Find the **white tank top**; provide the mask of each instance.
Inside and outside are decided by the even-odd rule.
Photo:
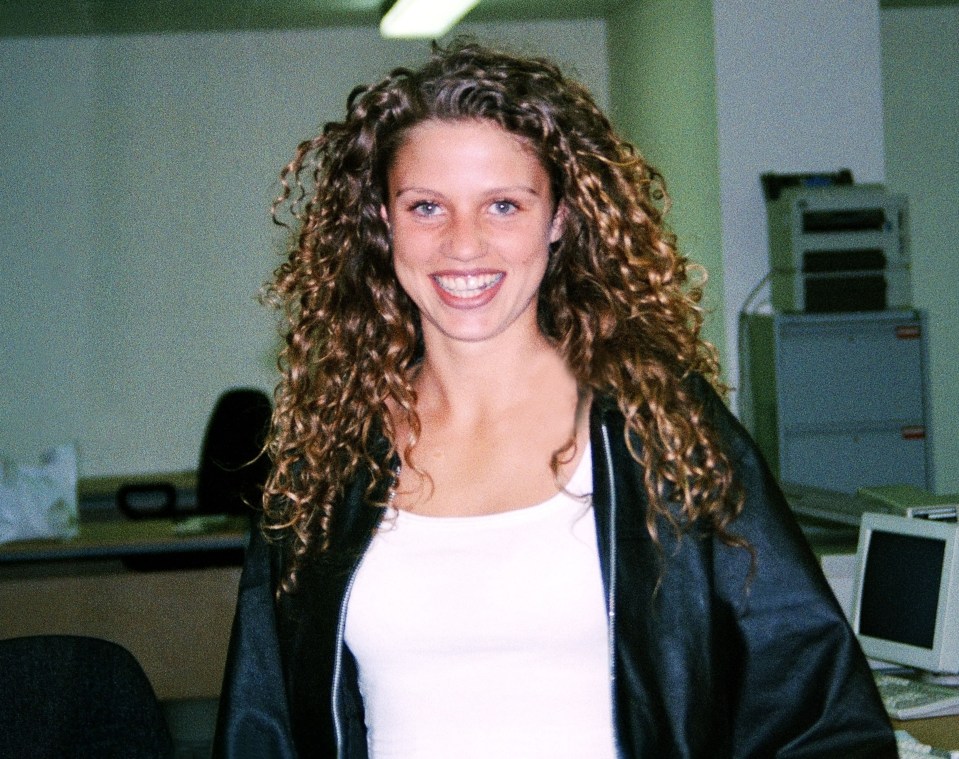
[[[359,682],[365,708],[371,759],[461,759],[503,757],[522,759],[610,759],[615,756],[606,611],[593,517],[588,496],[592,488],[590,452],[587,448],[567,489],[579,498],[562,493],[532,507],[480,517],[430,517],[390,510],[360,565],[348,603],[345,639],[359,666]]]

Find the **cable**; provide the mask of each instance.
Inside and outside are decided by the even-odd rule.
[[[737,399],[740,420],[754,438],[756,434],[751,377],[751,364],[749,352],[749,315],[754,312],[750,310],[754,299],[771,278],[772,272],[768,271],[763,277],[751,290],[744,301],[738,313],[737,350],[739,369],[739,387]]]

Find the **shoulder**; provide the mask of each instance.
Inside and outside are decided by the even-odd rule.
[[[664,409],[671,418],[681,416],[693,424],[702,426],[709,430],[708,438],[713,446],[727,457],[735,473],[739,468],[764,468],[764,463],[748,433],[728,407],[719,393],[707,379],[698,373],[676,380],[674,388],[667,396],[672,398],[673,407]],[[618,462],[625,462],[631,457],[635,466],[641,468],[643,442],[636,430],[627,430],[627,422],[618,398],[611,393],[598,392],[593,396],[592,417],[594,433],[603,428],[607,429]],[[706,452],[688,451],[682,455],[691,457],[690,463],[695,463],[697,456],[710,455]],[[643,421],[644,415],[641,411],[637,416],[640,424],[653,424]],[[619,447],[620,440],[627,442],[625,446]],[[650,427],[655,434],[656,427]]]
[[[742,493],[743,503],[741,510],[727,527],[731,535],[744,541],[751,548],[747,549],[725,542],[705,524],[695,526],[696,533],[711,540],[684,540],[667,529],[660,530],[660,539],[671,545],[675,538],[683,546],[682,555],[691,551],[713,556],[717,583],[728,582],[731,594],[738,596],[750,574],[754,556],[758,573],[779,575],[790,567],[802,567],[802,572],[816,574],[814,566],[816,562],[775,478],[751,437],[709,381],[700,375],[692,375],[682,381],[688,399],[695,407],[689,412],[698,415],[711,430],[714,442],[728,459],[734,481]],[[625,443],[625,420],[614,397],[599,394],[595,399],[594,419],[607,430],[612,462],[621,488],[622,502],[629,512],[646,507],[644,468],[630,453]],[[636,520],[640,515],[636,512],[630,519]]]

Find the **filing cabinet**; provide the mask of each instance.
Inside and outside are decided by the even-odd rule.
[[[789,313],[749,314],[743,321],[746,365],[742,372],[748,391],[743,403],[747,423],[763,453],[782,482],[854,493],[862,485],[906,484],[932,489],[925,314],[914,309],[851,313]]]

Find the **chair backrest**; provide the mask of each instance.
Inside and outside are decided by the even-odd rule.
[[[263,486],[269,473],[271,464],[262,447],[268,432],[272,411],[271,401],[264,391],[254,388],[234,388],[223,393],[219,398],[209,419],[201,452],[197,476],[197,507],[200,512],[212,513],[252,514],[251,507],[259,506]]]
[[[41,635],[0,640],[0,756],[37,759],[73,757],[96,757],[106,759],[152,759],[173,756],[173,744],[162,710],[148,679],[134,656],[119,644],[97,638],[63,635]]]

